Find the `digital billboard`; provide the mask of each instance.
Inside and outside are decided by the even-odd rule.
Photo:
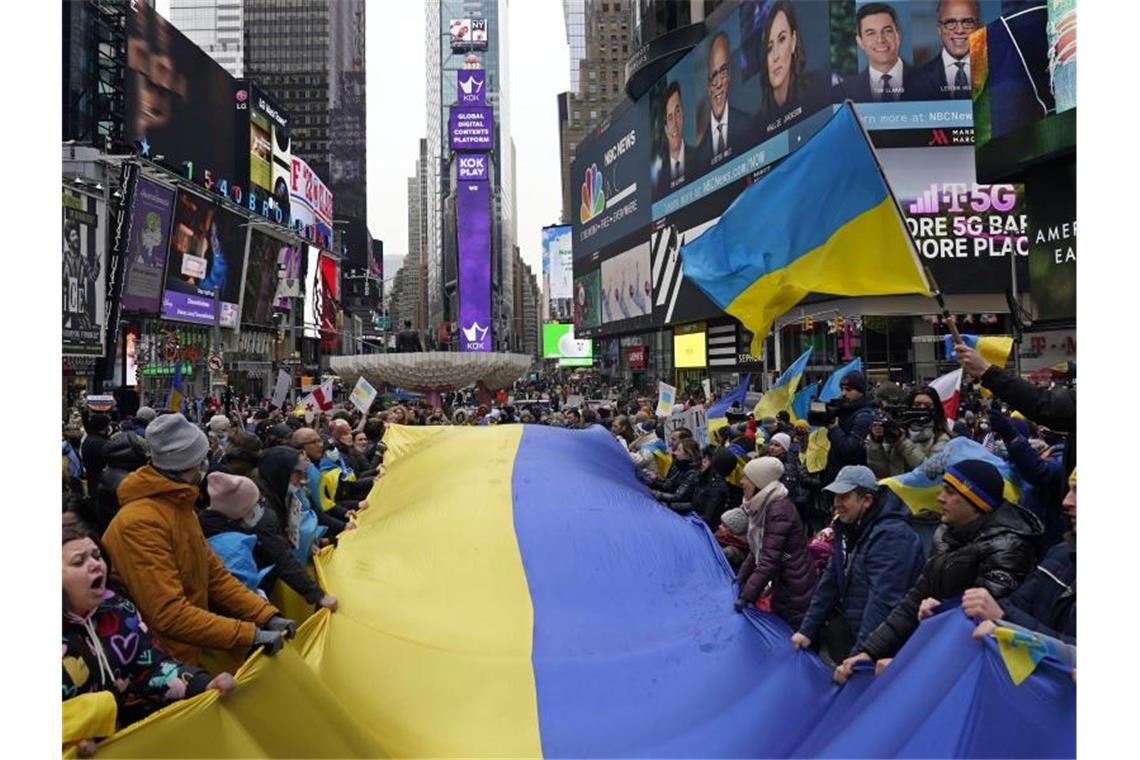
[[[100,227],[100,219],[105,217],[104,203],[96,197],[74,192],[65,188],[62,194],[62,222],[63,244],[62,269],[62,343],[64,356],[103,356],[103,329],[105,322],[105,293],[103,285],[107,262],[106,247],[106,230]]]
[[[675,334],[673,341],[674,364],[675,368],[703,368],[707,366],[706,332],[683,334]]]
[[[486,181],[490,179],[489,171],[491,160],[489,154],[484,153],[480,154],[459,153],[455,158],[457,177],[458,182],[471,181]]]
[[[592,364],[593,350],[593,341],[589,339],[575,339],[574,324],[554,322],[549,322],[543,324],[543,354],[546,359],[590,359]]]
[[[457,73],[457,101],[459,106],[482,106],[486,104],[485,95],[485,69],[458,69]]]
[[[177,166],[187,161],[188,177],[210,188],[215,181],[236,179],[234,119],[230,117],[234,92],[234,79],[217,63],[146,2],[131,2],[127,12],[127,65],[125,73],[124,131],[127,142],[144,141],[151,157],[164,156],[166,163]]]
[[[302,279],[305,255],[302,247],[290,245],[286,245],[281,247],[278,253],[277,270],[276,309],[283,311],[291,311],[292,299],[301,297],[303,292]]]
[[[177,195],[165,281],[162,316],[173,320],[212,325],[217,321],[219,297],[230,299],[227,303],[236,304],[239,298],[246,236],[242,218],[193,193],[180,191]]]
[[[218,287],[218,326],[239,330],[241,303],[245,265],[248,251],[248,226],[242,217],[223,211],[221,216],[223,233],[220,239],[227,252],[228,270],[225,274],[224,283]]]
[[[121,305],[124,310],[157,314],[162,302],[163,274],[168,252],[174,207],[175,191],[140,177],[136,183],[130,211],[129,234],[124,260],[124,280]]]
[[[449,146],[452,151],[488,151],[494,148],[494,123],[493,108],[489,106],[473,106],[467,107],[451,106],[449,113]]]
[[[338,344],[338,337],[337,304],[339,296],[339,264],[332,256],[320,255],[320,283],[321,293],[319,314],[320,318],[321,350],[327,353],[335,352]]]
[[[238,171],[245,176],[237,181],[242,184],[248,183],[247,190],[256,195],[256,205],[269,204],[260,212],[276,221],[275,209],[281,209],[281,223],[288,226],[291,214],[290,187],[292,168],[292,153],[290,117],[285,109],[250,80],[239,80],[235,84],[233,102],[236,116],[235,129],[239,150]]]
[[[304,293],[303,304],[303,335],[307,338],[321,338],[320,331],[322,310],[321,303],[322,291],[321,282],[320,249],[314,246],[308,246],[305,258],[305,276],[303,288]]]
[[[570,321],[572,317],[573,285],[573,264],[571,240],[572,230],[569,224],[543,227],[542,234],[543,270],[543,291],[548,301],[551,316],[561,321]]]
[[[1077,273],[1077,243],[1076,160],[1052,162],[1033,171],[1026,179],[1026,199],[1030,214],[1029,288],[1035,309],[1035,324],[1042,321],[1070,321],[1076,319]]]
[[[274,299],[278,285],[278,261],[282,251],[289,247],[286,243],[259,230],[251,230],[241,305],[241,323],[263,327],[272,327]]]
[[[453,51],[480,50],[486,50],[488,46],[488,24],[485,18],[465,18],[461,19],[451,19],[449,24],[450,44]]]
[[[333,195],[317,173],[301,158],[293,156],[291,160],[289,187],[291,218],[295,223],[299,221],[305,237],[310,240],[327,249],[332,247],[333,213]]]
[[[457,187],[456,220],[458,247],[458,300],[460,339],[460,351],[494,351],[491,311],[491,230],[489,182],[468,182]]]

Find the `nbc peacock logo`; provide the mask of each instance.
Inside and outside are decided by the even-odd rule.
[[[602,213],[605,208],[605,196],[602,186],[602,176],[595,162],[586,170],[581,188],[580,222],[585,223]]]

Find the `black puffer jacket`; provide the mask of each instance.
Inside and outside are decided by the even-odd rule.
[[[738,461],[732,452],[722,447],[716,451],[708,468],[699,474],[694,499],[694,509],[714,534],[719,527],[721,517],[726,510],[741,505],[743,493],[740,487],[731,485],[726,479],[736,468]]]
[[[665,479],[654,479],[648,484],[652,494],[655,498],[674,510],[680,512],[692,511],[695,507],[694,501],[699,475],[699,469],[696,463],[690,460],[683,460],[674,458],[672,467]]]
[[[939,527],[934,536],[930,557],[916,583],[882,623],[865,638],[864,651],[875,659],[894,656],[919,625],[917,615],[920,604],[927,596],[942,600],[955,597],[972,587],[985,587],[997,600],[1012,594],[1035,568],[1043,528],[1035,515],[1015,505],[1004,503],[1000,508],[960,528]]]
[[[822,481],[824,486],[830,484],[835,478],[841,468],[850,465],[866,465],[865,441],[874,418],[873,401],[869,398],[864,398],[843,404],[839,412],[837,426],[829,429],[827,434],[830,442],[827,463]]]
[[[133,432],[117,433],[105,447],[103,454],[106,465],[99,477],[94,494],[96,517],[100,531],[105,531],[112,519],[119,510],[120,505],[116,492],[119,485],[126,476],[146,464],[149,456],[149,449],[144,437]]]

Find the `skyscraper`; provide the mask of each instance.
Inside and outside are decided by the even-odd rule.
[[[492,250],[492,284],[496,338],[510,336],[513,313],[513,266],[510,253],[517,240],[516,203],[514,191],[513,145],[510,128],[507,32],[508,0],[425,0],[425,40],[427,101],[426,114],[427,199],[428,203],[426,252],[428,320],[431,328],[457,319],[454,222],[448,235],[446,199],[454,190],[449,172],[448,120],[450,107],[456,103],[457,71],[466,68],[483,68],[486,73],[486,102],[494,111],[495,132],[491,171],[493,219]],[[476,18],[486,22],[487,49],[473,49],[469,46],[451,45],[451,21]]]
[[[563,190],[562,221],[568,224],[571,218],[570,165],[583,138],[624,99],[624,67],[630,54],[630,0],[563,0],[570,54],[572,90],[559,95],[559,124]]]
[[[290,112],[293,152],[309,164],[325,180],[334,197],[334,207],[343,244],[348,250],[347,268],[367,269],[370,246],[367,228],[365,29],[364,0],[244,0],[244,75],[255,80]]]
[[[170,0],[170,20],[174,25],[235,78],[244,77],[243,33],[244,0]]]

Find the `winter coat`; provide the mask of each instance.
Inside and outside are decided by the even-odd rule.
[[[695,507],[694,502],[699,474],[699,469],[695,462],[674,458],[672,467],[665,479],[653,479],[649,484],[653,496],[667,506],[676,511],[683,512],[692,511]]]
[[[275,607],[243,587],[227,570],[207,544],[194,508],[199,489],[191,484],[174,481],[148,464],[125,477],[117,492],[122,506],[102,538],[117,574],[163,646],[181,661],[197,665],[202,648],[224,649],[247,648],[253,644],[255,624],[262,625],[279,612]],[[223,610],[230,616],[214,613],[212,609]]]
[[[728,484],[723,477],[711,467],[699,473],[693,500],[693,508],[714,533],[719,528],[721,516],[727,509],[739,506],[742,496],[740,488]]]
[[[206,539],[225,532],[235,532],[254,535],[257,541],[253,551],[254,560],[259,570],[273,566],[273,571],[267,575],[262,585],[272,587],[273,581],[279,578],[312,605],[317,605],[324,593],[311,578],[302,564],[296,559],[275,512],[267,509],[253,529],[246,528],[240,521],[231,520],[220,513],[210,510],[204,510],[198,514]]]
[[[909,511],[897,496],[883,488],[876,502],[857,524],[845,525],[837,521],[831,557],[823,572],[809,609],[798,630],[810,639],[815,640],[823,624],[837,606],[842,610],[856,642],[852,653],[862,651],[861,645],[866,636],[880,624],[916,582],[923,568],[924,556],[921,539],[909,524]]]
[[[764,528],[759,560],[755,549],[749,552],[738,572],[737,579],[741,587],[740,597],[750,604],[754,604],[770,581],[772,585],[771,602],[772,612],[788,621],[793,627],[798,626],[807,611],[817,579],[809,556],[803,527],[793,502],[785,496],[768,504],[764,516]]]
[[[104,452],[106,466],[99,477],[94,496],[96,517],[101,531],[105,531],[119,509],[119,502],[116,492],[123,479],[129,474],[146,464],[148,460],[146,449],[131,440],[132,436],[120,435],[109,443]]]
[[[802,518],[810,502],[810,492],[806,484],[802,482],[805,476],[797,455],[787,452],[779,458],[784,467],[784,472],[779,481],[783,483],[788,492],[788,497],[797,506]]]
[[[1006,621],[1075,645],[1077,632],[1076,567],[1076,551],[1075,536],[1069,533],[1064,541],[1051,549],[1037,568],[1015,592],[1000,602]]]
[[[928,457],[941,451],[950,440],[949,433],[941,432],[926,441],[914,441],[906,434],[893,446],[885,440],[879,442],[867,437],[865,444],[867,452],[867,464],[877,477],[882,478],[900,475],[911,471],[922,465]]]
[[[83,619],[65,610],[62,625],[62,695],[64,700],[83,694],[107,691],[114,695],[118,706],[117,725],[121,727],[139,720],[169,703],[201,693],[211,680],[210,674],[203,669],[182,663],[163,650],[151,637],[134,604],[107,588],[99,605]]]
[[[982,385],[1007,404],[1033,422],[1056,431],[1070,433],[1065,453],[1065,472],[1070,473],[1076,465],[1077,410],[1076,391],[1070,388],[1043,389],[1011,372],[992,365],[980,378]]]
[[[865,442],[874,418],[873,403],[869,397],[864,398],[844,404],[839,413],[837,426],[828,430],[827,434],[830,444],[826,468],[824,472],[823,485],[830,484],[844,465],[866,465],[866,457]]]
[[[957,528],[939,527],[933,538],[932,552],[915,584],[881,624],[866,636],[862,650],[876,659],[894,656],[918,626],[917,612],[923,599],[930,597],[942,600],[955,597],[972,587],[984,587],[998,600],[1014,592],[1034,569],[1042,530],[1040,523],[1032,513],[1005,502],[997,510],[983,515],[968,525]]]
[[[87,480],[88,493],[94,493],[97,485],[99,476],[106,465],[105,452],[110,440],[102,435],[89,434],[84,437],[80,447],[81,457]]]
[[[1055,447],[1049,457],[1038,454],[1024,437],[1019,435],[1006,442],[1007,458],[1024,483],[1021,493],[1020,504],[1031,512],[1042,522],[1044,529],[1043,546],[1051,547],[1061,540],[1068,528],[1068,521],[1063,511],[1062,502],[1068,489],[1065,467],[1065,445]]]

